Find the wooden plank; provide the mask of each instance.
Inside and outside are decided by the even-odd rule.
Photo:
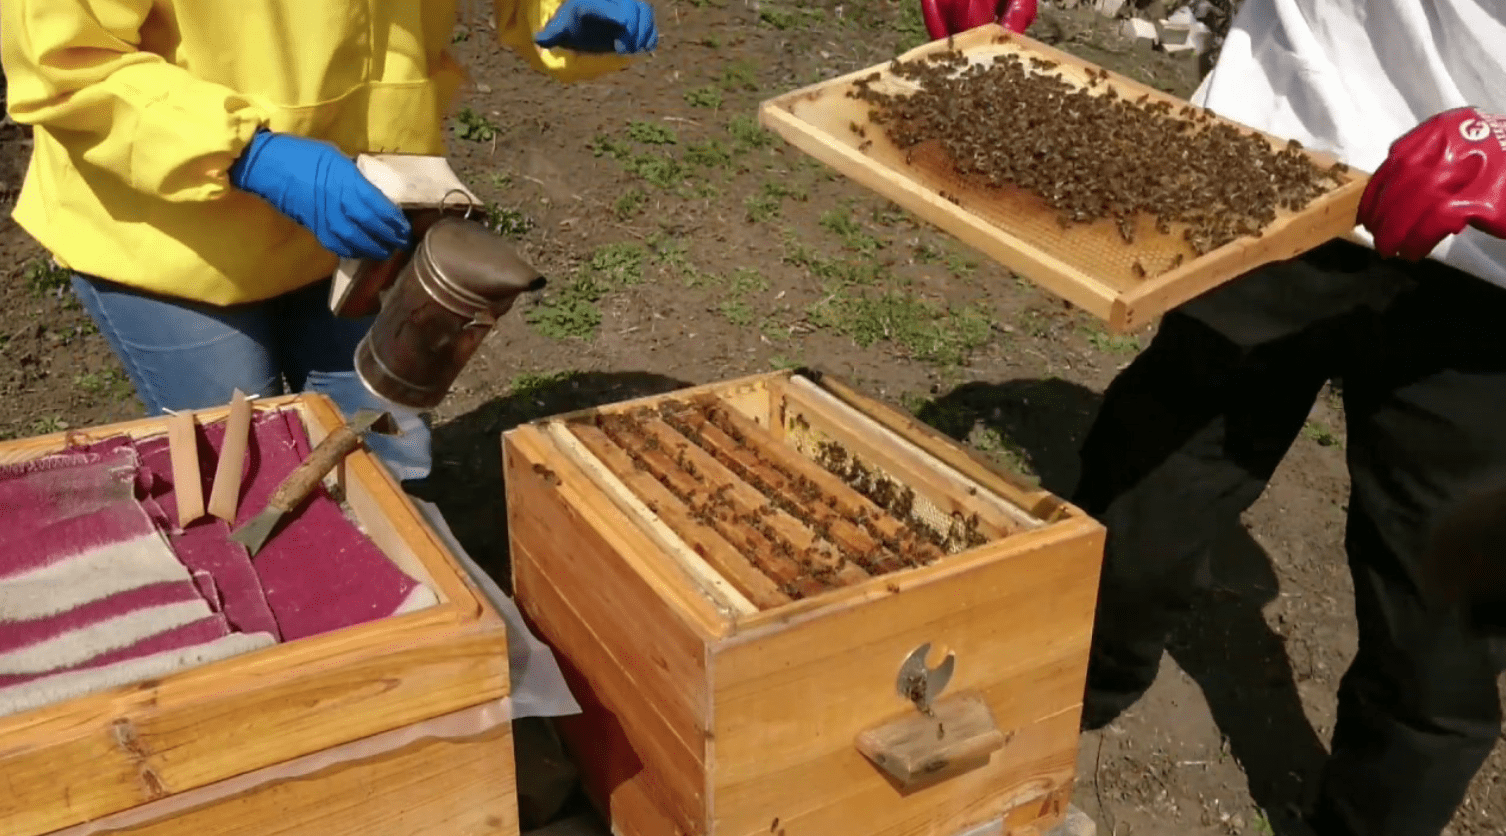
[[[713,422],[711,415],[727,416],[741,414],[717,403],[700,402],[677,411],[662,411],[660,417],[680,434],[699,446],[740,479],[758,489],[767,491],[772,499],[786,512],[801,519],[817,534],[834,543],[871,575],[906,569],[911,565],[897,550],[884,544],[882,529],[905,528],[898,521],[879,510],[879,521],[873,522],[837,510],[844,504],[852,505],[850,498],[862,496],[844,485],[849,501],[822,494],[818,485],[810,481],[803,483],[809,490],[801,491],[794,475],[766,460],[765,450],[786,449],[768,433],[747,422],[754,431],[730,434]],[[923,550],[925,557],[941,557],[940,549]],[[860,521],[874,526],[874,534],[860,526]]]
[[[0,821],[6,821],[8,836],[35,836],[367,736],[506,696],[508,689],[506,638],[499,629],[438,630],[432,610],[256,652],[218,663],[11,717],[0,723],[0,773],[6,776],[7,793],[0,795]]]
[[[648,446],[641,436],[624,432],[610,420],[605,420],[600,428],[610,441],[640,462],[683,503],[687,503],[694,520],[707,524],[736,548],[761,571],[778,584],[781,591],[789,597],[816,595],[828,588],[827,584],[809,575],[792,556],[780,553],[770,539],[734,514],[712,508],[711,496],[716,487],[681,468],[665,450]]]
[[[691,720],[670,703],[676,695],[663,692],[663,678],[650,668],[657,659],[654,638],[645,634],[624,639],[598,631],[617,628],[611,619],[575,606],[569,594],[549,576],[556,560],[545,564],[526,546],[513,547],[517,596],[538,634],[555,652],[572,693],[580,695],[583,714],[566,719],[561,726],[577,762],[585,766],[593,791],[610,793],[611,787],[629,775],[643,774],[647,792],[689,833],[705,819],[707,762],[703,723]]]
[[[759,450],[773,465],[793,479],[804,479],[815,485],[832,503],[833,509],[846,520],[861,520],[873,537],[881,541],[894,541],[903,551],[917,555],[923,559],[935,559],[942,556],[940,549],[919,537],[902,522],[886,512],[834,474],[769,435],[773,441]],[[720,409],[708,412],[708,419],[717,430],[734,436],[756,437],[759,427],[746,420],[735,410]]]
[[[690,519],[688,509],[656,479],[635,467],[632,459],[594,426],[577,421],[567,425],[557,422],[549,424],[550,436],[563,447],[572,441],[600,461],[593,475],[608,488],[605,492],[624,506],[624,513],[639,519],[647,526],[656,543],[686,566],[687,572],[711,593],[718,594],[739,616],[786,603],[792,600],[711,527]]]
[[[800,520],[769,502],[763,493],[740,479],[734,473],[660,419],[656,417],[642,420],[642,426],[663,448],[677,455],[683,454],[688,464],[705,476],[705,484],[725,488],[725,495],[739,515],[762,516],[765,528],[760,531],[774,543],[782,542],[817,579],[832,585],[845,585],[865,581],[870,575],[855,563],[845,558],[835,544],[813,531]],[[830,580],[826,580],[826,573],[830,573]]]
[[[730,637],[713,648],[715,759],[714,794],[718,833],[752,833],[767,829],[770,817],[778,816],[789,833],[841,836],[955,832],[997,817],[1016,804],[1071,784],[1077,744],[1078,722],[1103,538],[1069,521],[1058,532],[1032,532],[1032,546],[880,600]],[[923,642],[933,642],[933,660],[950,650],[958,657],[949,691],[982,693],[1007,741],[987,765],[908,795],[897,790],[852,744],[858,733],[877,723],[915,711],[894,689],[902,660]]]
[[[639,570],[646,564],[641,552],[652,552],[654,561],[665,562],[652,541],[598,492],[577,466],[558,454],[539,430],[525,425],[510,433],[505,479],[509,536],[514,553],[525,551],[570,608],[588,619],[584,623],[600,650],[599,664],[616,664],[631,672],[637,688],[632,694],[611,699],[614,710],[628,700],[648,701],[648,711],[665,718],[658,731],[674,737],[677,746],[700,757],[709,702],[704,663],[705,642],[716,638],[686,620],[671,601],[688,593],[709,607],[704,598],[690,589],[678,572],[663,578]],[[518,599],[529,596],[537,579],[514,570]],[[567,655],[577,659],[590,649],[558,634],[550,641],[571,641]],[[541,470],[553,470],[553,478]]]
[[[784,94],[761,105],[762,122],[794,146],[1105,321],[1112,331],[1136,330],[1171,307],[1264,263],[1291,257],[1353,230],[1354,214],[1368,177],[1361,172],[1349,172],[1347,181],[1298,212],[1281,210],[1259,239],[1240,239],[1199,258],[1175,232],[1160,234],[1145,220],[1132,247],[1124,245],[1112,220],[1060,230],[1044,201],[1020,190],[988,190],[962,181],[939,154],[913,154],[894,145],[878,127],[855,134],[850,126],[868,124],[869,105],[847,95],[857,80],[878,73],[874,87],[891,93],[916,89],[913,83],[894,77],[885,63]],[[1097,66],[1025,36],[1011,34],[996,26],[985,26],[946,40],[929,43],[899,56],[906,61],[956,48],[981,63],[1001,54],[1050,60],[1066,82],[1082,86]],[[1189,103],[1112,72],[1100,86],[1113,88],[1123,98],[1169,103],[1178,111]],[[1172,267],[1154,278],[1140,278],[1132,265],[1136,264]],[[1322,169],[1334,164],[1333,156],[1309,151],[1308,156]],[[1216,116],[1212,119],[1255,134],[1249,127]],[[1275,149],[1284,146],[1287,140],[1265,135]]]
[[[986,702],[978,694],[948,695],[934,704],[929,715],[918,710],[897,720],[860,732],[855,745],[863,755],[886,772],[906,792],[943,781],[987,764],[991,755],[1003,746],[1004,738],[993,719]]]
[[[334,836],[515,836],[519,833],[511,727],[507,723],[482,735],[461,739],[429,739],[370,759],[338,764],[300,778],[275,782],[154,822],[108,832],[125,836]]]
[[[822,374],[806,378],[844,404],[904,438],[930,455],[995,492],[1007,501],[1025,510],[1033,517],[1044,522],[1049,522],[1074,513],[1082,514],[1056,496],[950,438],[924,422],[865,395],[832,376]]]
[[[203,516],[205,512],[202,477],[199,466],[197,427],[193,414],[189,412],[179,412],[171,415],[167,418],[174,493],[177,501],[178,523],[180,527],[185,527]]]
[[[816,431],[842,444],[853,455],[883,469],[945,511],[965,517],[977,515],[982,533],[991,538],[1003,537],[1017,530],[1039,528],[1042,522],[972,480],[926,454],[908,441],[858,412],[848,408],[804,377],[792,377],[783,391],[788,400],[787,421],[807,420]]]
[[[252,414],[251,405],[244,393],[236,389],[230,405],[222,447],[217,465],[208,506],[209,513],[235,526],[241,485],[245,466],[245,455]]]

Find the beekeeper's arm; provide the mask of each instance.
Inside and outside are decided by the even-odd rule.
[[[0,3],[0,53],[8,84],[8,108],[15,121],[44,129],[67,149],[76,165],[110,173],[146,195],[177,202],[217,200],[234,187],[255,193],[312,231],[326,247],[342,256],[381,258],[401,246],[410,234],[406,218],[334,146],[267,131],[268,113],[230,88],[205,81],[153,53],[140,50],[142,24],[154,6],[151,0],[5,0]]]
[[[626,67],[630,60],[628,56],[657,48],[658,36],[653,8],[640,0],[493,0],[499,41],[526,59],[536,68],[562,81],[578,81],[597,77]]]

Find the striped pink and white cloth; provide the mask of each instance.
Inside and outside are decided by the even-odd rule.
[[[6,522],[0,528],[0,716],[26,710],[65,697],[133,681],[273,644],[276,638],[268,633],[237,633],[211,605],[135,494],[141,471],[134,447],[122,445],[109,449],[69,453],[22,465],[0,467],[0,510]]]

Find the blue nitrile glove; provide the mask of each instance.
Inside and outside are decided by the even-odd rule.
[[[658,37],[653,8],[640,0],[566,0],[534,40],[542,48],[562,47],[581,52],[631,54],[656,49]]]
[[[365,178],[353,161],[329,143],[264,130],[258,132],[228,173],[233,186],[265,198],[272,206],[310,230],[325,248],[341,257],[383,260],[407,245],[412,229],[403,211]]]

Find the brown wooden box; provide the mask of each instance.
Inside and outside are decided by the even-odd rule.
[[[1074,779],[1080,705],[1104,533],[1082,512],[970,455],[946,437],[825,377],[776,372],[565,415],[509,430],[503,440],[514,585],[520,608],[560,659],[584,713],[561,723],[590,791],[620,836],[913,836],[948,836],[1003,816],[1014,836],[1045,832],[1064,816]],[[726,451],[730,432],[688,429],[678,441],[663,428],[696,413],[740,428],[761,457],[821,485],[834,481],[812,461],[826,441],[914,490],[913,513],[947,524],[971,520],[992,539],[919,567],[854,576],[851,561],[825,577],[836,586],[781,602],[777,598],[812,580],[759,583],[768,573],[747,570],[756,546],[731,547],[737,516],[700,524],[661,477],[666,460],[644,445],[634,466],[606,430],[645,407],[666,410],[663,425],[642,420],[661,454],[687,462],[706,479],[699,503],[716,483],[737,482],[724,496],[747,499],[751,482],[707,450]],[[933,707],[943,729],[898,692],[900,668],[912,651],[930,642],[932,668],[955,653],[954,677]],[[832,489],[825,496],[840,497],[826,523],[810,522],[825,505],[810,500],[808,525],[833,538],[859,536],[833,519],[866,520],[845,504],[862,498]],[[785,517],[765,511],[769,524],[795,538]],[[890,756],[888,772],[861,749]],[[673,405],[707,398],[700,413]]]
[[[360,525],[392,561],[436,592],[440,605],[261,650],[160,678],[0,719],[0,834],[36,836],[109,817],[197,790],[209,794],[222,782],[505,698],[510,690],[505,625],[384,468],[364,448],[354,453],[333,473]],[[415,740],[381,754],[322,766],[291,778],[240,789],[167,816],[105,831],[147,836],[287,836],[518,834],[510,723],[471,736]],[[165,418],[144,420],[0,444],[0,463],[18,462],[123,433],[140,438],[166,434]],[[322,395],[304,395],[256,401],[256,409],[296,410],[315,444],[343,421],[334,404]],[[225,419],[226,407],[195,413],[201,425]]]

